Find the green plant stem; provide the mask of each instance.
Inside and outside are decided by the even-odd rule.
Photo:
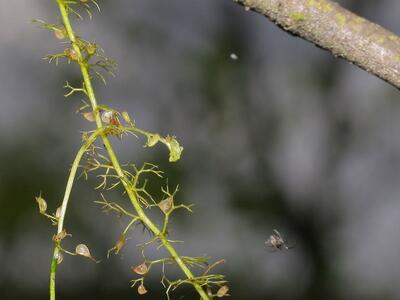
[[[78,152],[73,162],[68,179],[60,211],[60,215],[57,222],[58,226],[57,233],[58,234],[62,232],[66,211],[74,181],[78,167],[83,155],[91,144],[95,141],[99,134],[101,130],[98,130],[90,136],[81,147]],[[49,284],[50,292],[50,299],[55,300],[55,281],[57,266],[57,258],[60,252],[59,243],[55,242],[55,245],[51,264],[50,279],[50,286]]]
[[[123,171],[111,144],[105,133],[101,132],[100,134],[103,143],[107,151],[114,168],[122,183],[132,204],[141,220],[145,225],[159,239],[186,276],[192,283],[194,287],[203,300],[209,300],[208,296],[201,286],[201,285],[193,281],[194,276],[190,270],[164,235],[152,221],[147,216],[144,212],[134,192],[130,187],[128,183],[129,181],[126,177]],[[66,5],[64,0],[57,0],[62,19],[64,25],[73,48],[77,52],[78,62],[83,78],[88,97],[95,115],[96,124],[97,128],[101,130],[103,126],[98,108],[98,106],[94,91],[92,86],[88,63],[84,59],[78,46],[76,43],[76,38],[69,19],[68,13],[66,9]]]

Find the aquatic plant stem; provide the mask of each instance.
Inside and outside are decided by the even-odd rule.
[[[140,205],[135,193],[129,185],[129,181],[123,171],[111,144],[107,136],[102,130],[103,126],[97,102],[89,73],[89,66],[82,56],[81,51],[76,42],[76,37],[70,22],[67,7],[66,1],[62,0],[56,0],[60,11],[63,23],[73,48],[77,54],[77,63],[79,64],[83,79],[86,92],[90,102],[95,119],[97,129],[100,130],[100,136],[110,159],[114,169],[123,185],[133,206],[144,225],[157,237],[186,276],[192,283],[192,284],[200,296],[204,300],[210,300],[207,294],[199,284],[195,282],[195,278],[191,271],[178,254],[174,248],[165,236],[153,222],[149,219]],[[55,294],[55,267],[50,280],[50,285],[53,286],[53,291],[50,292],[50,295]],[[53,265],[56,264],[53,256],[52,269],[53,271]],[[50,300],[55,300],[55,297]]]
[[[57,229],[57,234],[59,234],[63,231],[64,227],[63,226],[67,207],[69,199],[72,189],[77,170],[82,157],[90,145],[95,141],[99,134],[100,130],[98,130],[90,136],[79,150],[73,162],[69,175],[67,182],[66,188],[60,210],[60,215],[57,221],[58,228]],[[50,286],[49,284],[50,292],[50,299],[55,300],[55,281],[57,266],[57,259],[60,251],[60,247],[59,242],[55,242],[55,245],[51,264],[50,279]]]

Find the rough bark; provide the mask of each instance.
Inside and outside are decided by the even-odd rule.
[[[253,10],[265,16],[286,31],[309,41],[324,49],[330,51],[334,56],[343,58],[400,89],[400,37],[378,25],[367,20],[345,9],[336,3],[328,0],[233,0],[242,5],[248,10]]]

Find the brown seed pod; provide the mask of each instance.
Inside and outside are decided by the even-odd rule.
[[[229,287],[225,285],[221,287],[220,287],[218,291],[217,292],[216,296],[220,298],[225,297],[223,296],[228,296]]]
[[[143,263],[135,267],[132,267],[132,271],[140,275],[144,275],[144,274],[148,273],[149,269],[149,268],[145,262],[143,262]]]
[[[137,288],[138,294],[143,295],[147,293],[147,290],[143,284],[143,282],[140,286],[139,284],[138,290]]]
[[[162,211],[166,214],[170,211],[173,206],[173,196],[171,196],[159,202],[158,206],[159,206]]]
[[[76,254],[79,255],[89,258],[93,259],[91,255],[88,247],[84,244],[80,244],[76,246],[75,251]]]

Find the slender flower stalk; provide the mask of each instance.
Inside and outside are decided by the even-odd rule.
[[[53,238],[55,244],[54,251],[51,263],[50,280],[50,300],[56,300],[56,276],[57,264],[60,260],[60,255],[64,252],[75,255],[61,248],[61,241],[67,234],[64,228],[65,215],[75,176],[81,160],[86,151],[90,147],[99,136],[106,150],[111,165],[107,168],[114,170],[116,174],[115,176],[123,186],[137,215],[134,220],[139,220],[152,234],[170,254],[170,258],[177,264],[184,274],[186,278],[175,282],[168,282],[167,296],[171,287],[183,284],[191,284],[197,291],[202,300],[206,300],[211,299],[202,286],[209,288],[210,282],[219,286],[225,282],[219,274],[216,281],[211,280],[215,278],[205,276],[195,277],[189,267],[196,264],[195,259],[193,261],[179,255],[172,244],[172,241],[166,237],[166,226],[170,212],[165,212],[165,222],[161,231],[146,214],[142,206],[141,201],[136,190],[132,188],[131,181],[126,172],[122,167],[112,146],[108,138],[107,125],[104,124],[101,117],[101,108],[98,104],[92,84],[90,73],[91,66],[86,58],[82,53],[81,42],[73,30],[70,19],[70,15],[72,11],[69,6],[74,1],[56,0],[58,5],[66,35],[72,45],[68,52],[64,51],[68,58],[79,65],[83,81],[83,88],[79,90],[85,93],[90,103],[92,113],[96,126],[96,131],[89,136],[78,152],[72,166],[69,176],[64,197],[59,215],[57,217],[58,228],[57,233]],[[132,131],[146,135],[149,139],[148,146],[151,146],[159,141],[166,144],[170,150],[178,150],[178,159],[182,150],[174,141],[172,137],[164,138],[133,127]],[[143,284],[143,278],[141,278],[138,293],[142,294],[147,292]],[[105,201],[106,206],[115,210],[119,210],[118,206],[113,206],[109,203]],[[168,261],[162,260],[163,265]],[[176,156],[171,158],[175,160]],[[131,222],[129,226],[135,223]],[[191,209],[182,205],[189,210]],[[56,34],[60,34],[57,30]],[[90,253],[88,257],[91,258]]]

